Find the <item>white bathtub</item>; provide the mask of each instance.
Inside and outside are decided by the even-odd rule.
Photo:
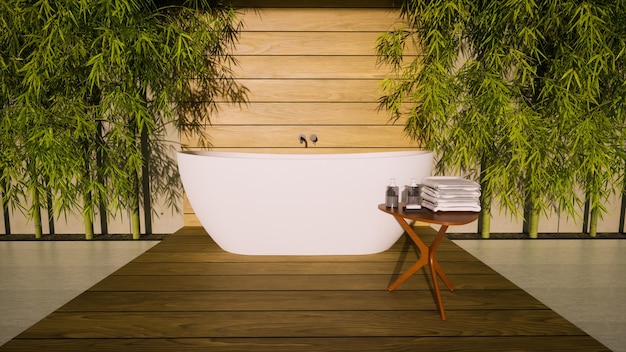
[[[217,244],[228,252],[250,255],[353,255],[377,253],[388,250],[404,232],[393,218],[377,209],[377,205],[384,202],[385,190],[390,178],[396,178],[401,190],[415,177],[418,181],[432,173],[432,153],[428,151],[404,151],[396,152],[345,154],[266,154],[219,152],[178,152],[178,166],[186,194],[200,222]]]

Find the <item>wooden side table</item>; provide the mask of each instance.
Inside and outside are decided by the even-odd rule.
[[[446,320],[446,318],[437,278],[439,276],[451,292],[455,289],[443,271],[436,259],[436,251],[446,232],[449,226],[456,225],[462,225],[470,223],[474,221],[478,218],[479,213],[475,212],[461,212],[457,211],[451,212],[434,212],[428,209],[423,208],[419,210],[403,210],[401,203],[399,208],[387,208],[384,203],[377,206],[380,210],[393,216],[407,233],[420,250],[420,256],[418,261],[413,265],[393,283],[387,288],[390,292],[394,290],[416,272],[425,265],[429,266],[438,307],[442,320]],[[414,228],[404,219],[441,225],[437,235],[429,246],[416,234]]]

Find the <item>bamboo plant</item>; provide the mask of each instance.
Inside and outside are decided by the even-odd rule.
[[[246,89],[235,81],[231,69],[236,63],[230,53],[240,26],[233,9],[210,1],[96,0],[40,1],[33,3],[11,0],[0,5],[2,44],[12,45],[2,56],[2,141],[13,139],[17,153],[3,153],[2,180],[13,187],[12,193],[30,199],[28,209],[39,232],[41,200],[51,194],[55,214],[79,210],[83,213],[86,238],[93,236],[93,210],[104,204],[113,216],[130,209],[133,239],[140,236],[140,203],[146,189],[154,196],[164,195],[170,199],[179,196],[175,162],[167,152],[166,127],[171,124],[182,133],[198,133],[216,111],[218,100],[246,102]],[[159,177],[149,177],[151,188],[140,187],[144,172],[153,173]],[[17,197],[7,198],[15,208],[21,204]],[[28,176],[20,179],[13,176],[21,174]]]
[[[531,237],[537,237],[539,215],[556,210],[574,216],[584,200],[575,193],[579,187],[591,202],[592,218],[604,212],[602,202],[611,193],[615,176],[623,173],[623,144],[620,140],[624,130],[623,98],[624,88],[625,36],[623,23],[626,1],[469,1],[436,1],[404,0],[401,10],[404,26],[379,36],[377,51],[381,63],[391,64],[397,74],[383,82],[384,93],[380,101],[381,107],[390,111],[392,119],[407,114],[405,131],[411,137],[438,154],[438,170],[466,173],[480,180],[483,187],[481,225],[482,237],[490,237],[489,219],[494,199],[510,214],[518,215],[524,206],[528,211],[528,232]],[[412,57],[405,56],[406,49],[411,46],[420,54]]]

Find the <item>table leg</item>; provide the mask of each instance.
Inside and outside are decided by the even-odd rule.
[[[429,255],[428,260],[430,268],[433,285],[435,292],[438,307],[442,320],[446,320],[446,318],[441,295],[438,283],[438,275],[442,280],[451,291],[454,289],[451,283],[439,265],[435,258],[436,250],[446,233],[448,226],[446,225],[442,225],[436,237],[430,246],[429,251]]]
[[[447,225],[442,225],[439,230],[437,235],[431,244],[428,247],[415,232],[414,230],[402,217],[394,216],[416,245],[420,251],[420,256],[419,260],[394,282],[388,287],[388,291],[393,291],[401,284],[421,268],[426,265],[430,266],[430,270],[437,306],[443,321],[447,319],[446,318],[438,282],[438,277],[440,277],[449,290],[453,291],[454,287],[440,266],[435,257],[436,251],[444,237],[448,227]]]
[[[422,267],[428,264],[429,258],[429,248],[419,237],[414,231],[412,227],[401,217],[394,216],[394,217],[407,233],[411,238],[418,248],[420,252],[420,256],[418,261],[413,265],[402,275],[388,287],[388,291],[392,291],[394,290]]]

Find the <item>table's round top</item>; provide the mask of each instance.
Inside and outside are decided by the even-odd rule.
[[[434,212],[426,208],[424,208],[417,210],[404,210],[401,203],[398,208],[387,208],[384,203],[377,206],[382,211],[394,215],[400,216],[407,219],[429,223],[452,226],[450,225],[462,225],[473,222],[478,218],[479,214],[478,212],[463,211],[442,211]]]

